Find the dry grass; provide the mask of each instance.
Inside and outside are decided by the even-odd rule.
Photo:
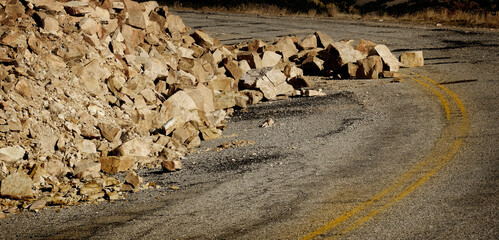
[[[431,9],[415,13],[404,15],[400,17],[394,17],[386,14],[382,15],[375,14],[361,15],[354,13],[355,11],[351,9],[350,14],[340,13],[336,5],[330,4],[325,6],[326,11],[322,12],[312,9],[305,13],[291,11],[288,9],[279,7],[274,5],[260,4],[243,4],[233,8],[219,7],[203,7],[200,9],[185,8],[181,3],[177,2],[170,8],[180,10],[196,10],[204,12],[225,12],[245,14],[253,14],[273,16],[291,16],[314,17],[328,17],[342,19],[355,19],[378,20],[380,19],[388,21],[399,22],[421,23],[453,25],[471,27],[499,28],[499,12],[491,13],[472,13],[461,11],[435,10]]]

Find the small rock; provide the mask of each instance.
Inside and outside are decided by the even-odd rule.
[[[182,168],[182,164],[180,160],[166,160],[161,163],[163,170],[166,171],[172,172],[177,170],[181,170]]]
[[[267,119],[260,127],[264,128],[271,127],[275,125],[275,121],[272,119]]]
[[[138,189],[139,189],[141,184],[143,183],[143,179],[134,171],[129,171],[125,178],[126,183],[129,183],[133,188]]]
[[[30,177],[25,173],[21,172],[17,172],[8,176],[2,180],[0,188],[0,195],[4,197],[8,197],[16,199],[25,199],[33,197],[34,194],[32,188],[32,181]]]
[[[0,159],[1,161],[5,161],[7,163],[12,163],[17,161],[23,158],[25,154],[25,150],[22,147],[18,146],[14,146],[10,147],[5,147],[0,149]]]
[[[424,65],[424,61],[423,52],[421,51],[410,51],[412,52],[407,52],[403,53],[400,57],[400,61],[403,66],[409,68],[420,67]]]
[[[37,212],[42,209],[46,207],[47,202],[43,200],[38,200],[34,202],[30,205],[29,210],[32,211]]]

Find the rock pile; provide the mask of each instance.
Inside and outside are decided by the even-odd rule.
[[[381,75],[392,77],[401,65],[385,46],[362,40],[354,47],[351,41],[334,42],[331,36],[318,32],[300,40],[292,36],[283,37],[272,43],[256,40],[242,45],[224,46],[201,30],[193,31],[183,23],[181,18],[168,12],[168,8],[153,1],[139,3],[131,0],[75,1],[53,0],[0,0],[0,212],[16,212],[19,208],[37,211],[48,205],[76,204],[81,202],[121,199],[123,191],[136,191],[155,184],[143,184],[143,179],[133,171],[140,167],[163,167],[167,172],[182,169],[180,158],[191,149],[199,146],[201,141],[219,137],[224,126],[225,118],[234,107],[243,108],[262,101],[300,94],[311,96],[310,84],[303,74],[332,75],[338,77],[377,78]],[[406,54],[403,61],[413,65],[422,65],[422,54]],[[118,172],[128,172],[123,183],[109,175]]]

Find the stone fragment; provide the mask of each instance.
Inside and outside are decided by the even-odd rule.
[[[182,164],[180,160],[166,160],[161,163],[163,170],[166,171],[172,172],[174,171],[181,170],[182,168]]]
[[[125,178],[126,183],[129,183],[133,188],[138,189],[139,189],[141,184],[143,183],[143,179],[134,171],[129,171]]]
[[[42,32],[44,33],[48,33],[56,35],[58,35],[59,27],[59,22],[55,19],[49,16],[46,16],[43,20],[43,28]]]
[[[5,147],[0,149],[0,160],[5,162],[8,163],[13,163],[23,158],[25,154],[25,150],[22,147],[18,146],[13,146],[9,147]]]
[[[262,62],[262,67],[273,67],[277,65],[280,61],[282,57],[281,56],[281,55],[276,53],[272,51],[266,51],[263,53]]]
[[[319,31],[318,31],[314,33],[317,39],[317,46],[323,48],[325,48],[329,46],[329,44],[333,43],[334,41],[330,35],[323,33]]]
[[[393,71],[397,72],[399,69],[401,64],[400,63],[397,59],[391,52],[386,45],[381,44],[374,47],[371,51],[369,55],[376,55],[380,56],[383,62],[384,66],[383,70],[392,71]]]
[[[271,46],[266,50],[280,52],[283,57],[284,61],[290,60],[288,58],[295,54],[298,53],[298,49],[296,47],[295,43],[292,38],[293,37],[287,36],[285,36],[278,40],[274,45]]]
[[[178,16],[171,14],[169,14],[166,18],[167,28],[173,39],[181,39],[181,34],[187,33],[189,29],[184,24],[181,18]]]
[[[261,58],[260,57],[256,52],[242,52],[236,57],[238,57],[238,61],[245,60],[248,62],[249,66],[253,69],[258,69],[263,67]]]
[[[106,173],[115,173],[127,171],[136,163],[136,159],[134,157],[128,156],[105,156],[107,157],[102,157],[98,160],[101,164],[101,169]]]
[[[128,16],[127,23],[132,26],[138,28],[142,29],[146,29],[147,27],[147,22],[146,17],[143,12],[141,8],[135,7],[134,7],[127,9],[128,11]]]
[[[357,78],[366,79],[378,79],[379,75],[383,70],[383,64],[381,58],[378,56],[370,56],[366,58],[361,60],[357,60],[358,69],[356,75]]]
[[[93,154],[97,153],[96,147],[95,142],[94,144],[91,140],[87,140],[86,139],[82,140],[77,143],[76,142],[76,147],[80,152],[89,154]]]
[[[267,44],[260,39],[257,39],[253,41],[248,43],[247,48],[248,46],[248,51],[253,52],[257,52],[261,53],[266,45]]]
[[[402,73],[398,72],[384,71],[383,70],[382,74],[384,78],[397,78],[402,77]]]
[[[327,94],[321,91],[313,90],[306,90],[303,92],[303,96],[309,97],[318,96],[326,96]]]
[[[270,118],[266,120],[260,127],[264,128],[271,127],[275,125],[275,121],[272,119]]]
[[[400,57],[400,61],[402,65],[402,66],[410,68],[419,67],[423,66],[424,64],[423,52],[421,51],[410,51],[412,52],[407,52],[403,53]]]
[[[32,203],[29,208],[30,211],[38,212],[40,210],[46,207],[47,202],[45,200],[41,199],[39,200],[38,200]]]
[[[303,70],[300,68],[299,68],[293,63],[294,64],[289,64],[285,66],[283,73],[285,74],[288,79],[289,79],[304,75],[303,74]]]
[[[360,51],[363,55],[367,57],[370,52],[377,44],[371,41],[363,39],[360,39],[358,43],[355,48],[356,50]]]
[[[327,48],[325,52],[327,56],[327,59],[324,67],[329,70],[329,69],[334,70],[339,70],[344,65],[350,62],[358,62],[356,61],[364,58],[361,52],[353,48],[351,44],[343,42],[336,42],[330,44]]]
[[[32,181],[30,177],[25,173],[21,172],[17,172],[8,176],[2,180],[0,188],[0,196],[7,197],[15,199],[25,199],[33,197],[34,195],[32,188]]]
[[[225,58],[223,62],[224,62],[224,66],[227,71],[230,74],[227,76],[233,77],[237,82],[242,77],[243,73],[243,72],[240,67],[239,67],[237,62],[229,58]]]
[[[88,3],[79,1],[71,1],[64,4],[64,8],[68,14],[75,16],[81,16],[91,12],[93,10],[89,7]]]
[[[324,69],[324,61],[315,56],[308,56],[302,63],[302,68],[305,73],[309,75],[319,75],[322,70]]]
[[[119,148],[119,152],[121,156],[143,157],[147,157],[150,153],[150,147],[151,143],[150,140],[146,139],[139,138],[135,138],[133,139],[128,141],[122,144]]]
[[[259,103],[263,98],[263,94],[261,92],[253,90],[243,90],[239,92],[249,97],[249,102],[247,103],[251,105]]]
[[[115,126],[111,124],[101,123],[100,123],[97,125],[101,132],[102,136],[111,142],[117,141],[120,139],[122,132],[120,128]]]
[[[25,98],[29,100],[30,100],[32,96],[32,92],[30,83],[24,79],[20,79],[16,85],[15,88],[15,90]]]
[[[195,30],[191,35],[192,38],[194,38],[195,42],[202,47],[208,49],[212,49],[214,46],[214,40],[207,34],[204,31],[200,30]]]
[[[99,178],[100,176],[101,164],[93,161],[91,160],[84,160],[80,161],[75,164],[74,173],[78,178],[83,179],[88,179]]]
[[[299,41],[297,45],[302,49],[312,49],[317,48],[317,39],[316,35],[310,35],[305,37],[300,41]]]

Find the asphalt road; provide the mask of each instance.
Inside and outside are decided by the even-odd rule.
[[[201,28],[228,44],[258,38],[269,40],[292,33],[301,37],[318,30],[330,34],[336,40],[362,38],[385,44],[397,55],[408,50],[424,50],[425,67],[405,70],[404,81],[376,80],[317,80],[315,84],[329,94],[325,97],[297,98],[256,105],[231,117],[223,138],[203,143],[200,149],[183,160],[184,170],[166,175],[156,169],[139,171],[147,182],[157,182],[163,188],[131,194],[126,201],[55,209],[9,217],[0,221],[0,239],[309,239],[499,239],[499,97],[499,34],[495,31],[395,24],[391,23],[298,18],[273,18],[254,16],[210,14],[179,12],[185,23],[195,29]],[[212,151],[217,145],[236,140],[255,141],[252,145],[235,147],[220,151]],[[258,127],[268,118],[275,119],[275,126],[267,128]]]

